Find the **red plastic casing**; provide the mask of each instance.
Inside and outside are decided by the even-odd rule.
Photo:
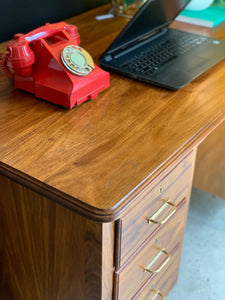
[[[37,97],[46,100],[55,104],[70,108],[80,104],[89,99],[93,99],[102,91],[110,86],[109,73],[100,69],[96,64],[93,71],[86,76],[79,76],[72,73],[66,69],[61,60],[61,52],[67,45],[80,45],[80,38],[76,26],[62,22],[53,24],[47,24],[25,35],[19,34],[15,35],[14,41],[9,44],[7,49],[9,53],[6,58],[8,66],[14,70],[14,83],[16,87],[32,93]]]

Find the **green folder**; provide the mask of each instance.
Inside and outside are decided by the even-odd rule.
[[[180,13],[176,19],[176,20],[197,25],[209,27],[213,27],[225,21],[225,7],[220,5],[214,4],[208,8],[200,11],[184,10]]]
[[[215,0],[215,4],[216,3],[222,6],[225,6],[225,0]]]

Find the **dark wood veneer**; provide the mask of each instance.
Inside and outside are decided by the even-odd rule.
[[[102,277],[102,269],[105,272],[111,268],[111,277],[113,270],[113,258],[112,254],[113,248],[112,240],[114,240],[110,224],[97,223],[87,219],[60,205],[7,178],[0,175],[0,218],[1,222],[0,255],[1,282],[0,290],[5,292],[8,291],[13,291],[13,299],[21,300],[28,299],[46,300],[53,299],[71,299],[88,300],[100,299],[103,292]],[[10,277],[13,282],[8,281]],[[107,292],[108,287],[104,288]]]
[[[224,97],[225,87],[221,78],[225,77],[225,62],[223,61],[181,90],[176,92],[165,90],[135,81],[135,90],[133,80],[124,77],[111,74],[111,87],[100,94],[96,99],[70,111],[34,98],[31,94],[13,88],[9,80],[0,74],[0,91],[1,95],[0,110],[0,149],[1,169],[5,172],[16,170],[22,179],[34,178],[33,184],[38,189],[42,189],[61,201],[66,206],[77,209],[79,213],[88,214],[91,219],[108,221],[117,219],[123,211],[135,201],[133,195],[126,197],[131,192],[139,194],[145,184],[149,185],[153,179],[158,177],[164,169],[186,155],[190,149],[199,144],[225,117]],[[92,55],[96,63],[102,52],[125,24],[127,20],[118,17],[109,20],[97,21],[94,16],[108,12],[109,6],[104,6],[66,21],[77,25],[81,38],[81,46],[87,49]],[[173,26],[201,32],[217,37],[224,37],[224,27],[211,31],[174,22]],[[0,45],[0,52],[6,48],[6,42]]]
[[[160,275],[142,281],[129,297],[147,297],[152,294],[152,285],[167,295],[176,281],[182,246],[182,242],[197,146],[225,119],[225,60],[221,62],[179,91],[168,91],[111,73],[111,87],[100,94],[95,100],[86,102],[71,111],[37,99],[33,95],[14,88],[12,82],[0,73],[0,298],[6,300],[50,300],[102,300],[117,299],[118,295],[126,295],[126,286],[119,290],[121,276],[129,275],[129,268],[153,241],[153,237],[159,236],[169,246],[171,237],[175,236],[172,262]],[[94,16],[107,13],[111,6],[107,5],[67,20],[68,23],[77,24],[81,39],[81,46],[89,52],[97,63],[101,54],[117,35],[128,20],[118,17],[98,22]],[[164,194],[180,204],[176,213],[162,226],[148,230],[142,226],[142,219],[146,218],[145,211],[151,216],[161,205],[153,199],[159,199],[161,187],[170,192]],[[172,26],[221,38],[225,36],[225,26],[217,27],[213,30],[174,22]],[[4,51],[7,43],[2,43],[0,47],[0,52]],[[176,232],[176,216],[180,232]],[[137,239],[132,239],[135,232],[139,235]]]

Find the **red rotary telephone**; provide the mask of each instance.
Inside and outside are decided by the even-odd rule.
[[[6,52],[0,56],[1,60],[0,69],[9,77],[14,79],[15,88],[16,87],[32,93],[37,97],[65,107],[71,108],[82,103],[88,99],[93,99],[103,90],[109,86],[109,73],[104,71],[95,65],[90,55],[84,49],[79,46],[80,42],[80,38],[76,26],[67,24],[63,22],[52,24],[47,24],[26,34],[16,34],[13,41],[8,44]]]

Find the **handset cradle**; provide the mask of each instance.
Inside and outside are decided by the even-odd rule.
[[[103,90],[109,86],[109,73],[104,71],[95,65],[90,55],[84,49],[80,47],[80,37],[76,26],[63,22],[52,24],[47,24],[32,31],[26,34],[16,34],[13,41],[8,44],[5,54],[4,63],[1,68],[7,76],[13,78],[16,87],[32,93],[37,97],[62,106],[70,108],[80,104],[89,99],[93,99]]]

